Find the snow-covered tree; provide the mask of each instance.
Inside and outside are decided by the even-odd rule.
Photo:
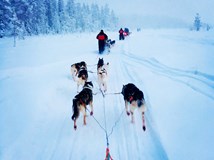
[[[67,0],[64,6],[64,0],[1,0],[0,7],[0,37],[7,36],[15,35],[21,37],[28,35],[49,34],[73,32],[80,31],[91,31],[98,30],[102,28],[109,29],[113,29],[117,23],[117,19],[113,11],[110,11],[108,5],[101,7],[96,4],[92,4],[89,8],[89,5],[79,3],[75,3],[74,0]]]
[[[201,23],[200,17],[198,12],[195,17],[194,23],[194,27],[196,31],[199,31],[201,27],[202,24]]]
[[[67,21],[67,29],[68,27],[70,32],[74,32],[76,28],[76,24],[75,13],[75,5],[74,0],[68,0],[66,6]]]
[[[110,23],[111,25],[110,18],[110,10],[108,6],[109,5],[105,5],[105,7],[102,7],[100,13],[101,11],[101,27],[104,28],[110,28]]]
[[[91,23],[93,24],[93,28],[96,30],[101,28],[101,24],[100,19],[101,15],[100,14],[100,10],[97,4],[92,4],[91,7],[91,11],[92,19]]]
[[[29,27],[31,30],[31,34],[37,35],[43,33],[41,34],[47,33],[48,24],[47,23],[46,11],[45,4],[45,0],[28,0],[28,4],[29,6],[28,10],[29,18]]]
[[[85,31],[86,27],[85,20],[84,22],[83,13],[86,11],[83,9],[86,9],[82,7],[80,3],[77,3],[76,6],[76,10],[78,11],[82,11],[80,12],[75,12],[76,24],[76,30],[79,31]]]
[[[91,23],[92,21],[92,16],[89,5],[83,4],[82,9],[84,12],[82,13],[82,17],[84,22],[83,31],[93,31],[93,24]]]
[[[59,22],[58,11],[57,4],[56,0],[46,0],[46,4],[45,2],[46,8],[46,14],[49,28],[49,32],[52,33],[59,33]]]
[[[65,13],[66,15],[65,10],[64,1],[62,0],[58,0],[58,9],[59,23],[60,27],[59,25],[60,29],[60,33],[62,33],[62,32],[67,30],[66,27],[66,18]]]
[[[20,25],[16,26],[19,27],[16,29],[20,31],[19,32],[18,35],[22,37],[24,37],[24,36],[29,34],[30,32],[28,22],[29,24],[29,18],[28,7],[29,7],[26,1],[22,0],[10,0],[11,6],[12,9],[15,15],[15,16],[12,17],[17,17],[16,22],[16,23]]]
[[[1,0],[0,7],[0,38],[1,38],[5,36],[11,35],[13,28],[12,20],[13,16],[13,13],[11,8],[11,4],[6,0]]]
[[[117,17],[116,17],[114,12],[112,9],[110,16],[110,23],[111,21],[110,27],[113,31],[114,30],[118,28],[118,21],[119,21]]]

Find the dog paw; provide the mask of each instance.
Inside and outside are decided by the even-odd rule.
[[[126,112],[129,117],[130,113],[131,112],[126,111],[128,112]]]
[[[76,124],[74,127],[74,130],[78,129],[77,128]]]
[[[143,127],[143,131],[146,131],[146,127],[144,125]]]
[[[91,117],[93,115],[93,111],[91,111],[90,113]]]

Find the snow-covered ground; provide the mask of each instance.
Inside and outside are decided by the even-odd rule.
[[[105,133],[100,126],[104,127],[106,117],[106,128],[109,135],[110,152],[114,160],[168,160],[209,160],[214,159],[213,149],[214,145],[214,61],[214,32],[193,32],[186,30],[143,30],[139,32],[134,32],[124,41],[118,41],[118,33],[107,33],[111,39],[116,39],[116,44],[111,50],[110,54],[98,55],[97,48],[96,33],[33,37],[28,37],[17,42],[17,47],[13,47],[13,39],[0,39],[0,149],[0,160],[48,160],[99,160],[105,158],[106,140]],[[83,125],[82,114],[77,121],[78,130],[74,130],[71,118],[72,110],[72,99],[77,93],[77,87],[70,74],[70,65],[83,60],[87,62],[89,71],[96,72],[96,64],[99,57],[103,57],[105,61],[110,63],[108,89],[108,93],[116,93],[121,91],[123,84],[133,83],[144,92],[147,106],[146,119],[147,131],[143,131],[140,116],[136,110],[135,115],[135,124],[132,124],[124,111],[124,102],[121,94],[107,94],[104,99],[101,93],[94,95],[94,116],[97,121],[88,113],[86,126]],[[96,73],[89,73],[89,79],[94,83],[94,93],[98,92],[97,78]]]

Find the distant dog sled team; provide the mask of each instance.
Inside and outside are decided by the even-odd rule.
[[[100,54],[104,53],[105,50],[107,50],[107,52],[110,52],[110,49],[115,45],[116,41],[114,40],[109,39],[109,38],[106,33],[105,34],[103,30],[102,30],[97,34],[96,38],[98,41],[98,50]],[[124,30],[121,28],[120,27],[119,34],[119,40],[124,40],[127,35],[128,37],[131,33],[128,28],[124,28]]]
[[[86,114],[87,110],[89,111],[87,108],[88,104],[90,106],[90,115],[93,115],[93,83],[90,81],[88,81],[88,77],[87,65],[85,61],[80,61],[82,62],[75,63],[71,65],[71,75],[73,79],[77,84],[77,93],[75,97],[73,99],[72,110],[73,108],[73,113],[71,118],[74,122],[74,128],[76,131],[77,127],[77,120],[81,112],[83,115],[83,124],[86,125],[86,119],[87,115]],[[131,121],[133,124],[135,120],[134,116],[134,112],[136,109],[140,112],[142,119],[142,127],[144,131],[146,130],[145,119],[145,115],[146,108],[145,104],[144,93],[139,89],[132,83],[128,83],[128,84],[122,86],[122,91],[120,92],[123,96],[126,112],[129,117],[131,114]],[[107,92],[107,87],[109,72],[109,62],[105,63],[103,58],[99,58],[97,64],[97,80],[100,91],[104,94]],[[101,30],[99,34],[97,36],[99,47],[99,53],[103,53],[105,49],[105,45],[106,45],[110,48],[115,44],[115,40],[113,41],[110,40],[103,30]],[[124,32],[121,27],[119,34],[119,39],[122,40],[124,39]],[[82,86],[82,89],[79,93],[79,86]]]

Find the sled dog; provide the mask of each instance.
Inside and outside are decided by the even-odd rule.
[[[99,88],[105,92],[107,91],[107,85],[108,75],[108,71],[109,63],[105,64],[103,58],[99,58],[97,65],[97,70],[98,80]]]
[[[106,41],[106,47],[108,50],[109,53],[110,51],[110,50],[114,45],[116,41],[114,40],[109,39],[107,40]]]
[[[77,82],[77,92],[78,90],[80,85],[84,86],[84,85],[88,78],[88,74],[87,67],[86,63],[83,60],[82,62],[76,63],[72,65],[71,66],[71,72],[73,79],[73,80]]]
[[[76,76],[78,76],[78,74],[80,70],[80,69],[84,67],[86,69],[87,69],[87,65],[84,61],[80,61],[82,62],[75,63],[71,65],[71,74],[74,81],[75,81]]]
[[[83,124],[86,125],[86,110],[87,105],[90,105],[91,109],[90,115],[93,115],[93,94],[92,92],[93,86],[92,82],[86,82],[84,86],[83,85],[83,90],[78,94],[74,97],[73,102],[73,107],[72,105],[73,110],[73,114],[71,118],[74,122],[74,127],[75,131],[77,128],[76,121],[78,118],[81,111],[83,115]]]
[[[144,113],[146,110],[144,95],[142,91],[137,88],[134,84],[130,83],[129,83],[125,85],[123,85],[121,94],[122,93],[125,103],[126,112],[128,116],[129,116],[131,112],[131,122],[134,123],[134,111],[137,107],[142,116],[142,122],[143,126],[142,126],[144,131],[146,130],[145,121]]]

